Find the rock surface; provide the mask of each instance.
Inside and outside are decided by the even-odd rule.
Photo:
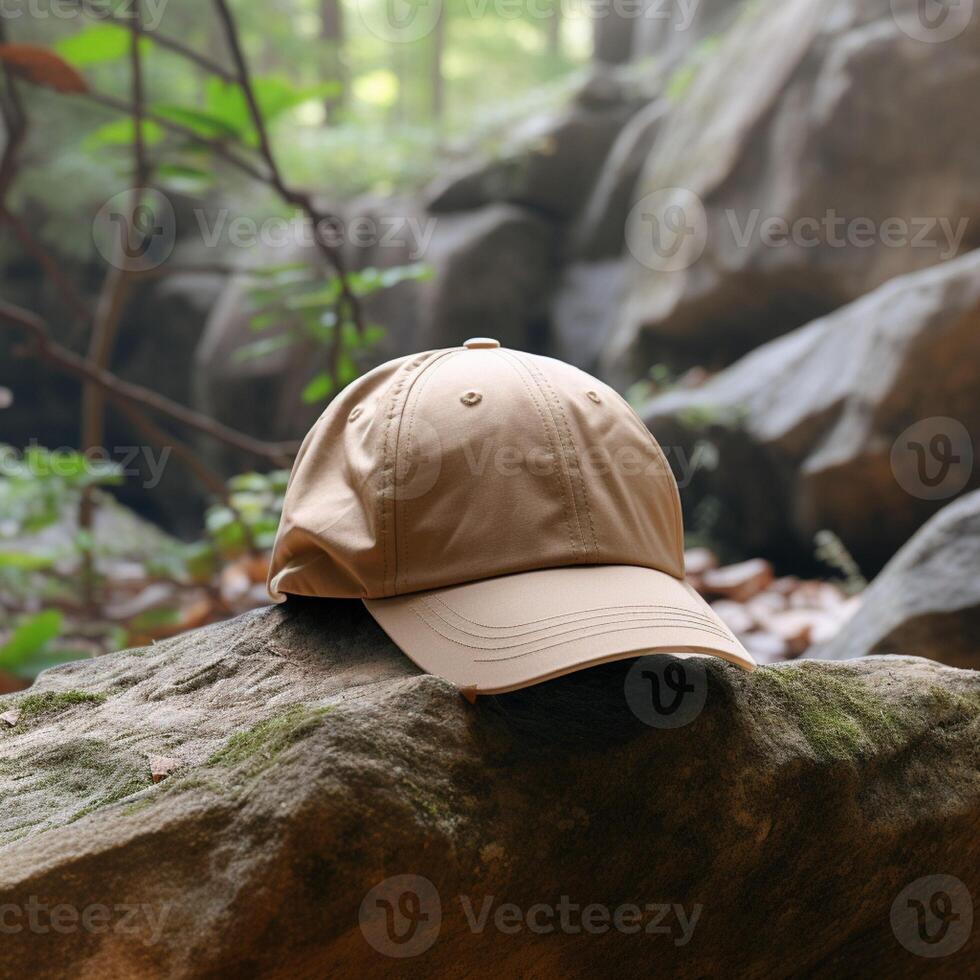
[[[960,138],[971,126],[980,87],[980,18],[972,16],[958,35],[939,45],[911,36],[917,0],[843,0],[833,3],[791,0],[781,4],[745,4],[737,21],[675,97],[675,105],[662,124],[635,194],[639,203],[628,232],[634,258],[629,295],[603,359],[610,377],[625,382],[635,379],[667,349],[680,360],[708,349],[726,361],[863,295],[890,278],[939,263],[980,244],[980,142]],[[644,222],[661,221],[661,234]]]
[[[686,510],[693,512],[701,499],[712,498],[721,504],[717,535],[742,554],[812,555],[814,534],[828,528],[840,537],[866,573],[878,570],[949,497],[980,484],[980,468],[973,465],[980,452],[980,250],[949,263],[892,281],[848,307],[761,347],[695,390],[671,392],[653,400],[641,414],[660,442],[675,449],[667,458],[694,460],[697,446],[707,440],[717,448],[716,466],[700,468],[683,491]]]
[[[625,243],[625,229],[636,185],[670,104],[664,99],[657,99],[635,114],[623,128],[615,140],[590,194],[570,234],[572,256],[588,259],[600,259],[622,255]]]
[[[980,490],[953,502],[931,519],[892,559],[864,595],[861,609],[834,639],[809,651],[808,657],[837,660],[872,654],[904,653],[925,657],[956,667],[980,668]]]
[[[669,68],[680,63],[697,44],[726,29],[738,15],[744,0],[704,0],[663,3],[658,0],[647,0],[639,7],[645,15],[636,17],[633,44],[633,57],[638,58],[655,58],[657,64]]]
[[[418,286],[418,323],[417,350],[458,345],[471,336],[496,337],[505,346],[532,351],[540,344],[535,335],[543,332],[549,294],[557,269],[555,232],[553,226],[529,210],[506,204],[495,204],[476,211],[440,216],[430,246],[421,259],[434,269],[433,279]]]
[[[623,292],[625,267],[621,259],[615,258],[603,261],[575,263],[565,266],[555,291],[549,317],[549,355],[568,362],[590,373],[595,373],[604,340],[614,322],[617,308]]]
[[[426,207],[434,213],[468,211],[496,203],[517,204],[556,220],[569,218],[581,209],[611,145],[632,111],[632,106],[622,104],[594,110],[576,106],[527,120],[493,160],[477,159],[437,178],[426,192]]]
[[[257,975],[273,977],[390,976],[399,964],[375,949],[386,941],[376,902],[359,927],[360,904],[377,884],[395,875],[422,875],[433,889],[413,881],[419,903],[390,894],[405,939],[434,940],[427,950],[389,943],[389,949],[420,954],[406,965],[431,975],[599,977],[649,971],[676,978],[874,975],[901,978],[968,976],[976,960],[977,934],[954,956],[927,960],[902,945],[888,922],[893,903],[910,883],[931,874],[953,875],[976,895],[980,888],[980,675],[910,658],[873,659],[849,664],[797,663],[745,673],[714,660],[704,666],[705,707],[686,727],[647,727],[628,709],[623,690],[629,662],[598,668],[514,694],[467,703],[446,682],[417,673],[356,602],[294,601],[152,646],[48,671],[31,691],[1,699],[0,712],[21,711],[14,725],[0,729],[0,904],[6,915],[0,962],[2,975],[103,977]],[[547,935],[494,918],[501,904],[560,906],[564,894],[575,907],[639,905],[658,933],[606,930]],[[468,925],[466,907],[476,920],[491,902],[484,930]],[[29,915],[47,925],[55,908],[59,927],[31,930]]]

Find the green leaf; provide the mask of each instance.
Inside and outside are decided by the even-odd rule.
[[[212,179],[212,173],[204,169],[184,164],[174,163],[162,163],[157,168],[157,172],[160,177],[180,180],[205,181]]]
[[[187,573],[195,581],[207,581],[217,572],[218,562],[213,543],[205,541],[200,541],[189,545],[184,549],[183,558]]]
[[[281,494],[285,492],[290,475],[290,471],[285,469],[271,471],[267,476],[270,486],[273,491]]]
[[[369,324],[364,327],[363,334],[359,334],[355,324],[348,322],[342,326],[343,342],[346,347],[353,350],[361,349],[365,350],[375,345],[384,339],[387,331],[384,327],[376,324]]]
[[[267,356],[294,343],[294,337],[289,333],[284,333],[276,336],[261,339],[244,345],[233,352],[232,361],[243,362]]]
[[[359,372],[349,353],[345,351],[340,354],[338,361],[338,379],[341,386],[345,386],[358,378]]]
[[[39,570],[49,568],[54,564],[54,558],[38,554],[15,552],[0,552],[0,568],[10,568],[27,571]]]
[[[282,321],[282,314],[277,311],[266,311],[255,314],[251,317],[248,323],[249,328],[253,331],[258,332],[264,330]]]
[[[331,82],[300,88],[280,76],[259,76],[252,79],[252,87],[260,114],[265,122],[269,122],[286,111],[314,99],[322,99],[336,93],[336,82]],[[230,127],[246,142],[255,143],[257,139],[250,111],[243,92],[240,86],[212,77],[207,82],[205,103],[207,113]]]
[[[131,32],[126,28],[116,24],[107,23],[89,26],[77,33],[64,38],[54,44],[53,48],[64,60],[76,67],[83,67],[115,60],[129,54],[131,42]],[[150,39],[144,36],[140,42],[140,52],[145,55],[153,47]]]
[[[32,616],[20,623],[11,636],[0,648],[0,667],[7,668],[19,667],[35,654],[40,652],[46,644],[59,635],[62,627],[63,617],[58,610],[46,610]]]
[[[206,513],[205,518],[205,526],[208,532],[215,534],[236,521],[236,515],[228,506],[219,505],[208,509]]]
[[[83,148],[89,150],[107,146],[132,144],[135,136],[135,127],[132,119],[127,117],[103,125],[87,136],[82,143]],[[150,120],[143,120],[141,126],[144,143],[148,145],[153,145],[158,143],[163,139],[164,131],[158,124]]]
[[[227,481],[227,485],[232,492],[259,493],[268,491],[270,488],[268,477],[263,474],[255,472],[248,472],[235,475]]]
[[[335,279],[330,281],[327,285],[315,290],[288,297],[285,306],[291,310],[299,310],[332,306],[336,301],[340,291],[340,285],[339,280]]]
[[[162,118],[185,127],[206,139],[217,139],[228,138],[237,140],[242,136],[238,123],[234,124],[223,116],[210,111],[205,111],[173,104],[160,104],[153,107],[153,112]]]
[[[325,372],[319,372],[304,388],[301,395],[303,403],[310,404],[325,399],[330,395],[333,389],[333,381],[329,373]]]

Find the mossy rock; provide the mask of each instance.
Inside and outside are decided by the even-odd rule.
[[[611,664],[470,706],[447,682],[420,673],[389,641],[358,602],[294,600],[136,651],[65,665],[44,674],[30,691],[4,699],[5,710],[20,704],[21,720],[0,738],[0,907],[109,908],[107,928],[10,932],[0,946],[0,975],[387,977],[400,965],[423,975],[603,977],[634,974],[684,978],[798,976],[965,977],[976,963],[977,937],[946,958],[916,956],[891,928],[891,908],[907,886],[929,875],[948,875],[980,895],[980,675],[913,658],[891,657],[841,663],[798,662],[745,673],[719,661],[705,661],[705,707],[689,725],[671,730],[648,727],[630,711],[623,690],[630,662]],[[420,876],[440,900],[428,946],[402,965],[379,950],[378,920],[360,906],[372,887],[398,875]],[[501,905],[561,907],[562,897],[578,908],[667,907],[660,931],[584,930],[498,930],[494,914]],[[177,762],[170,775],[154,784],[149,760],[159,755]],[[482,929],[474,925],[489,899],[490,916]]]

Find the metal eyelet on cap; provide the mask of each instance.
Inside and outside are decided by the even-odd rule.
[[[478,337],[468,339],[464,342],[463,346],[468,349],[495,349],[501,346],[499,341],[492,338]]]
[[[466,392],[460,396],[460,400],[464,405],[473,406],[482,401],[482,395],[480,392],[471,390]]]
[[[362,415],[363,410],[362,406],[357,406],[348,414],[348,422],[353,422]]]
[[[594,389],[586,392],[587,397],[592,401],[597,404],[601,404],[601,399],[598,393]]]

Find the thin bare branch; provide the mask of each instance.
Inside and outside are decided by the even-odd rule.
[[[130,422],[137,429],[158,448],[168,448],[178,458],[208,491],[224,501],[228,494],[225,482],[220,476],[203,462],[196,453],[170,433],[155,423],[144,413],[130,403],[120,403],[118,407],[121,412]]]
[[[46,323],[37,315],[0,299],[0,319],[26,330],[33,341],[35,353],[65,373],[82,381],[96,384],[103,388],[114,401],[124,402],[148,409],[170,418],[187,427],[247,453],[269,460],[278,466],[288,467],[299,448],[299,443],[269,443],[251,437],[203,415],[147,388],[122,380],[109,371],[94,367],[87,360],[52,340]]]

